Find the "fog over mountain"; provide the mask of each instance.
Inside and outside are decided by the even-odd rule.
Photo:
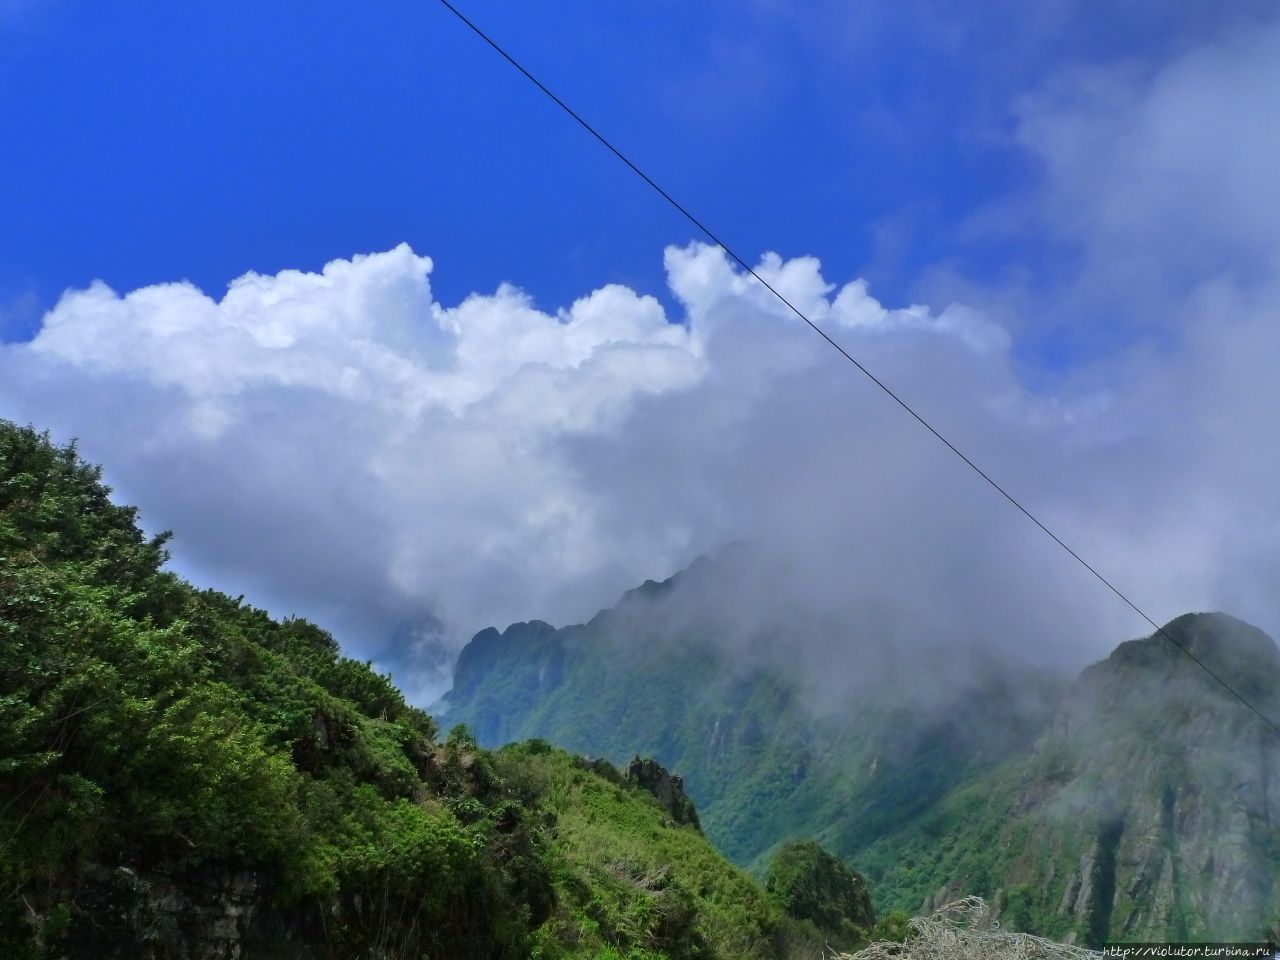
[[[175,527],[178,567],[223,588],[332,625],[352,653],[373,658],[425,702],[446,688],[452,655],[477,629],[536,617],[561,624],[585,619],[639,581],[669,576],[696,556],[742,539],[788,566],[788,576],[722,599],[749,619],[762,605],[794,604],[885,644],[974,640],[1010,657],[1077,666],[1146,626],[716,249],[694,242],[665,250],[666,278],[680,310],[671,316],[650,291],[603,285],[562,309],[537,304],[508,284],[447,304],[432,297],[432,260],[405,247],[330,263],[321,273],[246,274],[221,295],[178,282],[119,293],[100,283],[64,294],[31,341],[0,346],[0,415],[75,437],[152,529]],[[994,281],[959,277],[942,265],[919,281],[923,305],[882,304],[860,279],[824,276],[816,258],[763,255],[759,272],[1161,622],[1187,609],[1227,609],[1275,634],[1280,628],[1273,587],[1280,573],[1280,491],[1273,435],[1280,359],[1280,189],[1268,172],[1280,166],[1280,140],[1266,114],[1280,92],[1280,27],[1226,31],[1159,64],[1066,74],[1017,100],[1012,145],[1043,170],[1038,187],[975,216],[971,231],[986,238],[1047,231],[1064,251],[1059,266]],[[816,647],[797,636],[797,656],[839,675],[838,629]],[[1055,329],[1094,345],[1086,359],[1045,347]]]

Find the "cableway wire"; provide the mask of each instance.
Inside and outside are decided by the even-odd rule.
[[[1156,622],[1107,578],[1082,557],[1009,492],[955,445],[901,397],[793,304],[709,228],[608,140],[603,135],[448,0],[439,0],[448,10],[665,200],[828,344],[1006,500],[1153,628],[1155,632],[1173,645],[1276,733],[1280,734],[1280,725],[1264,714],[1232,686]]]

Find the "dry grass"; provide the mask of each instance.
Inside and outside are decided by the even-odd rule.
[[[905,943],[876,942],[853,954],[836,955],[835,960],[1079,960],[1100,957],[1101,953],[1024,934],[1001,930],[990,909],[980,897],[971,897],[946,905],[931,916],[914,918],[910,922],[913,933]]]

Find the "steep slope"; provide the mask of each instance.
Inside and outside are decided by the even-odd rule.
[[[893,684],[871,688],[840,716],[816,715],[785,670],[748,667],[707,636],[665,617],[660,606],[675,582],[651,583],[584,625],[557,630],[538,622],[482,632],[462,653],[444,722],[467,721],[485,742],[537,735],[585,752],[618,758],[634,745],[683,771],[709,836],[734,859],[759,870],[772,847],[789,837],[814,837],[866,874],[878,909],[920,910],[969,893],[992,897],[1011,926],[1091,944],[1112,937],[1255,937],[1280,919],[1278,738],[1226,691],[1160,636],[1122,644],[1110,658],[1087,669],[1066,694],[1052,680],[1028,674],[994,677],[927,711],[895,704]],[[1280,716],[1280,658],[1272,641],[1254,628],[1219,613],[1181,616],[1167,629],[1271,716]]]
[[[1111,657],[1084,670],[1029,756],[1013,758],[946,793],[921,817],[861,849],[856,862],[886,888],[902,891],[914,908],[928,910],[964,895],[989,897],[1008,927],[1096,947],[1109,939],[1268,939],[1280,931],[1280,825],[1275,784],[1280,768],[1280,738],[1161,636],[1121,644]],[[1172,620],[1165,630],[1272,717],[1280,710],[1280,657],[1272,640],[1254,628],[1223,614],[1193,614]]]
[[[649,788],[607,765],[570,756],[538,740],[506,747],[494,756],[498,770],[522,789],[529,803],[556,823],[548,845],[555,859],[555,906],[551,917],[538,932],[537,956],[626,957],[641,960],[714,957],[785,958],[815,955],[821,948],[824,932],[795,921],[745,873],[730,866],[694,826],[675,823]]]
[[[645,783],[634,783],[538,743],[489,754],[460,729],[439,743],[434,722],[367,666],[342,657],[329,634],[300,620],[278,622],[226,595],[195,589],[163,570],[164,538],[146,539],[131,510],[112,504],[97,470],[35,432],[0,421],[0,956],[17,960],[44,958],[368,958],[781,957],[814,944],[753,881],[722,858],[702,836],[689,809],[677,823],[645,784],[671,782],[663,772],[647,766]]]
[[[1137,939],[1262,937],[1268,922],[1280,915],[1280,737],[1159,635],[1121,644],[1108,659],[1088,668],[1071,691],[1026,768],[1015,797],[1005,841],[1010,847],[1005,910],[1014,920],[1050,933],[1095,943],[1108,937]],[[1269,716],[1280,716],[1280,649],[1259,630],[1224,614],[1197,614],[1178,617],[1164,629]]]
[[[837,858],[812,841],[791,841],[781,846],[770,863],[766,878],[766,888],[792,916],[808,920],[824,930],[845,930],[845,940],[856,940],[860,932],[874,928],[875,918],[864,879]]]
[[[911,827],[954,790],[995,769],[1009,757],[1026,755],[1063,689],[1054,679],[1011,668],[927,702],[870,686],[858,700],[821,713],[811,708],[803,684],[776,662],[761,657],[735,656],[715,634],[726,626],[712,618],[673,614],[671,607],[703,589],[718,589],[718,561],[703,561],[669,582],[646,584],[585,624],[557,630],[540,621],[480,632],[459,656],[453,688],[442,704],[441,722],[465,722],[481,743],[491,745],[537,735],[569,749],[621,762],[636,749],[683,773],[709,837],[734,860],[760,870],[773,847],[792,837],[815,837],[866,872],[878,909],[917,908],[934,880],[890,872],[893,861],[864,861],[861,854],[876,841]]]

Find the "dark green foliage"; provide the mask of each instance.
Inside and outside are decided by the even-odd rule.
[[[660,958],[750,958],[816,956],[822,941],[788,918],[748,875],[728,864],[692,824],[676,824],[648,788],[625,780],[610,766],[552,751],[542,740],[511,745],[494,754],[497,770],[509,783],[518,784],[526,801],[555,819],[551,844],[556,856],[556,912],[540,933],[539,957],[575,956],[648,960]]]
[[[874,942],[890,941],[900,943],[905,942],[912,933],[910,925],[911,916],[905,910],[894,910],[878,920],[870,934],[869,939]]]
[[[192,911],[237,895],[253,902],[252,925],[239,932],[249,953],[271,953],[278,941],[316,957],[449,957],[594,956],[602,943],[628,957],[730,956],[724,946],[774,929],[759,892],[691,829],[668,841],[651,797],[574,766],[570,758],[536,741],[506,759],[491,756],[460,726],[440,745],[434,722],[366,664],[344,658],[330,634],[302,620],[276,621],[238,599],[195,589],[162,569],[165,538],[143,535],[132,509],[112,504],[98,470],[36,432],[0,421],[0,957],[122,957],[139,955],[138,938],[178,936],[161,923],[142,929],[161,903],[188,902]],[[680,857],[696,865],[660,874],[662,856]],[[613,848],[619,858],[602,864],[598,852]]]
[[[828,941],[838,948],[850,948],[864,939],[876,923],[865,880],[814,841],[792,841],[783,845],[770,861],[766,876],[766,889],[792,918],[813,923]]]
[[[1011,845],[1004,838],[1010,819],[1010,802],[1017,783],[1017,763],[1011,763],[975,778],[973,782],[951,789],[925,813],[872,840],[859,854],[858,863],[866,873],[874,893],[879,883],[896,891],[900,902],[911,904],[914,913],[937,890],[958,880],[964,892],[993,897],[1002,885],[1005,865]],[[1040,929],[1033,925],[1019,925],[1019,929]]]
[[[926,711],[893,697],[868,696],[818,717],[797,683],[784,669],[753,668],[747,659],[729,656],[704,624],[672,626],[661,600],[681,578],[702,576],[697,566],[669,582],[642,587],[586,624],[555,630],[543,623],[514,624],[505,631],[484,630],[462,651],[444,719],[467,722],[486,747],[536,735],[564,747],[624,765],[636,750],[683,774],[706,834],[735,861],[762,875],[769,851],[790,836],[814,836],[867,876],[877,910],[918,910],[926,897],[952,878],[949,868],[959,866],[973,881],[970,891],[993,896],[998,886],[999,845],[989,842],[1002,824],[1003,811],[979,809],[988,798],[982,790],[958,797],[1013,755],[1025,755],[1061,690],[1059,683],[1036,676],[1011,681],[996,679],[946,709],[967,713],[971,721],[963,726],[947,721],[946,710]],[[966,843],[971,827],[981,842]],[[913,848],[907,863],[897,854]]]
[[[134,870],[196,879],[252,867],[280,907],[310,903],[336,917],[324,936],[333,947],[376,941],[379,918],[349,907],[355,899],[393,901],[404,918],[399,945],[409,950],[446,949],[455,957],[522,953],[533,913],[527,882],[542,858],[533,831],[508,821],[500,831],[492,803],[465,817],[458,813],[478,791],[477,780],[435,775],[467,763],[458,745],[435,746],[433,722],[367,666],[342,658],[331,636],[303,621],[272,622],[265,614],[214,592],[195,590],[162,570],[164,537],[147,539],[137,527],[133,510],[112,505],[98,471],[31,431],[0,423],[0,926],[2,942],[29,950],[37,933],[52,950],[78,919],[75,892],[82,876],[102,864],[127,864]]]
[[[485,745],[531,735],[621,763],[636,750],[683,774],[707,835],[734,860],[761,874],[770,849],[790,836],[812,836],[867,877],[877,910],[910,910],[972,893],[1002,905],[1004,925],[1054,938],[1097,943],[1099,938],[1178,939],[1249,938],[1270,921],[1280,897],[1280,813],[1275,785],[1280,739],[1162,635],[1124,643],[1070,686],[1030,670],[1001,665],[939,702],[919,702],[898,688],[873,682],[827,713],[813,710],[783,663],[770,670],[757,659],[732,655],[742,642],[720,638],[714,620],[683,617],[680,611],[726,593],[706,573],[720,561],[705,561],[663,584],[647,584],[586,624],[556,630],[539,623],[485,631],[462,655],[447,718],[470,722]],[[1265,633],[1223,614],[1188,614],[1169,623],[1164,631],[1273,717],[1280,717],[1280,651]],[[785,646],[787,623],[765,636],[766,645]],[[943,678],[966,672],[943,658],[935,668]],[[678,604],[663,599],[683,590]]]

